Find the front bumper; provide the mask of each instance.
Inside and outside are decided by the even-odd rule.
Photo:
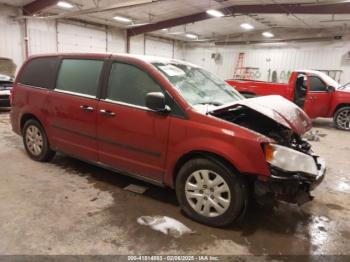
[[[272,166],[270,167],[271,171],[271,175],[268,180],[264,182],[257,180],[255,183],[255,194],[259,196],[264,196],[269,195],[276,199],[300,205],[312,200],[313,198],[309,193],[316,188],[323,180],[325,176],[326,172],[326,166],[325,161],[317,156],[313,156],[317,167],[318,173],[314,175],[307,174],[300,172],[287,172]]]

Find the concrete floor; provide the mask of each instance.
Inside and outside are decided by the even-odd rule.
[[[8,112],[1,111],[0,119],[0,254],[193,254],[219,254],[242,255],[246,254],[267,255],[310,254],[350,254],[350,161],[350,133],[333,129],[329,120],[320,119],[314,122],[315,129],[320,131],[321,141],[313,142],[314,150],[324,157],[328,164],[328,172],[324,182],[314,193],[315,200],[301,207],[283,204],[273,210],[256,206],[252,208],[243,222],[225,229],[211,228],[194,222],[184,216],[179,210],[173,191],[152,186],[127,177],[92,166],[71,158],[60,155],[56,156],[52,163],[37,163],[27,157],[22,145],[21,138],[11,132]],[[165,215],[179,220],[198,233],[178,238],[168,236],[136,223],[136,219],[143,215]],[[149,186],[149,189],[143,196],[122,189],[131,183]]]

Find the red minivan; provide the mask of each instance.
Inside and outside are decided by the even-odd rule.
[[[251,195],[257,198],[266,197],[301,204],[312,199],[310,192],[323,180],[325,173],[325,164],[311,149],[310,144],[300,137],[311,128],[310,120],[302,110],[292,103],[279,96],[270,96],[246,99],[226,83],[200,67],[181,61],[155,57],[124,55],[90,54],[57,54],[32,57],[24,63],[15,81],[13,89],[11,118],[13,131],[22,136],[25,148],[29,156],[36,161],[50,161],[57,151],[97,165],[160,185],[175,188],[180,206],[184,212],[197,221],[214,226],[226,226],[245,213]]]

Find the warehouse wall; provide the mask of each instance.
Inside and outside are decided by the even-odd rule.
[[[27,26],[28,54],[32,55],[45,53],[66,52],[126,53],[126,34],[124,30],[108,26],[95,26],[88,24],[69,21],[53,21],[49,20],[27,19]],[[25,21],[13,19],[21,13],[19,9],[0,5],[0,56],[12,58],[19,68],[25,59]],[[155,55],[173,58],[184,59],[184,52],[182,47],[178,42],[147,36],[142,35],[131,38],[130,49],[130,54]]]
[[[285,43],[265,45],[261,44],[251,45],[242,45],[220,46],[216,47],[210,46],[187,46],[184,57],[188,61],[200,65],[217,74],[224,79],[228,79],[233,77],[234,71],[238,58],[238,53],[245,52],[244,62],[244,66],[251,67],[258,67],[261,76],[258,80],[266,81],[271,80],[271,75],[273,71],[277,71],[278,82],[286,82],[287,77],[283,77],[290,71],[297,69],[312,69],[339,70],[343,71],[340,77],[340,82],[345,82],[350,80],[350,60],[346,59],[347,52],[350,52],[350,43],[348,39],[342,41],[318,43]],[[211,58],[211,53],[220,53],[221,57],[217,62]]]

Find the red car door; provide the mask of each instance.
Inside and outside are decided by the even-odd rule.
[[[68,59],[63,59],[59,71],[55,90],[51,91],[48,98],[49,112],[49,123],[51,131],[51,136],[52,144],[60,150],[83,160],[98,161],[98,157],[96,135],[96,124],[98,101],[96,97],[102,68],[104,61],[100,60]]]
[[[149,74],[142,69],[134,65],[118,62],[113,62],[110,71],[105,98],[100,101],[98,109],[97,133],[99,144],[99,161],[104,164],[119,170],[125,171],[134,174],[144,176],[156,181],[160,181],[163,178],[167,147],[169,128],[170,116],[153,112],[145,107],[145,98],[147,93],[152,92],[163,92],[162,88],[156,82]]]
[[[331,101],[332,97],[332,93],[328,92],[328,88],[326,84],[322,79],[315,75],[308,75],[308,89],[307,94],[305,99],[304,110],[310,118],[325,117],[327,116]]]

